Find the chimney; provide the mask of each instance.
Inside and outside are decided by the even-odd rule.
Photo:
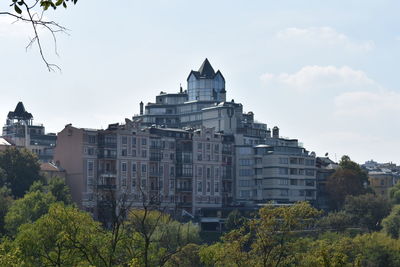
[[[273,138],[279,138],[279,128],[276,126],[275,126],[272,131]]]
[[[140,103],[140,115],[143,115],[143,105],[144,105],[142,101]]]
[[[183,89],[180,83],[180,93],[182,94],[183,93]]]

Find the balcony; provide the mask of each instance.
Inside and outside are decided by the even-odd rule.
[[[96,188],[103,190],[116,190],[116,185],[114,184],[100,184],[96,186],[98,187]]]
[[[99,176],[102,177],[116,177],[117,175],[116,171],[104,171],[100,170],[99,172]]]

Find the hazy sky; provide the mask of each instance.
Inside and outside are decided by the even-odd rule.
[[[70,35],[58,36],[58,58],[48,33],[44,37],[47,58],[62,67],[62,73],[49,73],[41,61],[36,47],[24,52],[31,34],[29,26],[13,22],[10,18],[0,17],[0,122],[5,123],[7,113],[15,108],[18,101],[23,101],[27,110],[33,114],[36,122],[45,124],[48,132],[60,132],[68,122],[78,127],[102,128],[138,113],[140,101],[151,102],[160,91],[177,92],[181,83],[186,89],[186,79],[191,69],[198,69],[205,57],[209,59],[215,70],[220,69],[226,80],[227,98],[243,103],[245,111],[253,111],[257,120],[267,123],[268,127],[279,126],[283,136],[299,139],[307,149],[322,155],[327,152],[334,159],[346,154],[358,162],[373,159],[382,162],[392,161],[400,164],[400,90],[399,85],[400,53],[400,1],[393,0],[277,1],[190,1],[186,0],[130,1],[81,0],[75,7],[46,14],[47,17],[58,21],[70,29]],[[9,9],[7,1],[1,1],[0,10]]]

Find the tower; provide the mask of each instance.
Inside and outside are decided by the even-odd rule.
[[[207,58],[206,58],[202,64],[198,71],[191,71],[187,79],[188,87],[188,97],[189,101],[210,101],[221,102],[226,100],[225,80],[222,74],[219,70],[216,73],[214,70]]]

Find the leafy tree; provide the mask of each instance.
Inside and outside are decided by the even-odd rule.
[[[190,243],[183,247],[182,248],[179,252],[175,254],[167,261],[165,266],[168,267],[185,267],[187,266],[198,267],[202,266],[200,260],[199,252],[200,248],[200,246],[196,244],[192,243]]]
[[[34,191],[28,193],[22,198],[15,201],[11,206],[5,217],[5,228],[8,234],[12,236],[16,235],[18,229],[22,224],[31,223],[35,221],[48,212],[49,206],[57,200],[54,197],[51,193],[45,193],[38,191]]]
[[[400,205],[395,205],[397,206],[394,206],[389,216],[382,220],[383,229],[387,234],[393,238],[398,239],[400,236]]]
[[[380,224],[383,218],[384,218],[390,213],[391,207],[389,202],[384,198],[380,196],[376,196],[372,194],[363,194],[365,195],[353,196],[347,196],[344,208],[347,213],[353,216],[354,222],[363,227],[366,227],[369,231],[378,230],[381,228]]]
[[[80,211],[74,207],[64,205],[59,202],[51,205],[48,213],[33,223],[22,225],[15,240],[16,245],[20,249],[23,260],[30,266],[110,266],[107,261],[109,237],[105,231],[103,231],[99,223],[94,221],[89,214]]]
[[[337,169],[327,180],[326,185],[326,189],[329,195],[331,208],[335,210],[339,209],[343,206],[346,196],[351,195],[358,195],[362,194],[366,192],[366,186],[368,183],[368,176],[366,172],[356,163],[350,160],[349,156],[343,156],[339,164],[340,168]]]
[[[400,183],[398,182],[397,184],[390,189],[389,193],[389,197],[392,203],[395,204],[400,204]]]
[[[242,216],[240,212],[236,209],[229,213],[225,222],[225,227],[228,231],[240,228],[241,226],[245,224],[246,220],[246,218]]]
[[[334,230],[338,232],[343,232],[349,227],[352,225],[352,216],[347,213],[344,211],[341,211],[337,212],[332,212],[328,214],[328,215],[321,218],[318,222],[318,226],[322,227],[324,229],[330,229]]]
[[[21,256],[20,251],[19,249],[15,247],[12,241],[8,239],[2,239],[0,243],[0,266],[15,267],[25,266]]]
[[[0,152],[0,168],[3,169],[5,179],[0,181],[0,186],[6,186],[10,188],[11,192],[14,197],[18,198],[22,197],[34,182],[42,179],[39,173],[40,167],[36,155],[29,151],[25,149],[9,148],[4,151]]]
[[[72,201],[69,188],[66,184],[64,179],[59,177],[54,177],[49,181],[48,185],[48,189],[56,199],[57,201],[61,201],[66,204],[72,204]]]
[[[13,200],[11,196],[10,195],[10,191],[8,188],[4,187],[0,188],[0,234],[4,234],[5,233],[4,224],[5,224],[4,220],[7,213],[11,205]]]
[[[174,255],[180,252],[184,246],[190,243],[194,243],[199,241],[199,228],[191,223],[182,224],[172,219],[170,215],[157,210],[149,209],[149,206],[146,206],[142,209],[133,209],[129,214],[126,224],[126,233],[130,239],[123,241],[129,249],[130,253],[129,257],[139,266],[163,266]]]
[[[239,229],[234,230],[225,235],[221,241],[210,246],[201,249],[200,254],[202,262],[209,266],[279,266],[288,264],[290,260],[290,255],[294,254],[293,248],[295,237],[309,228],[314,225],[316,217],[321,213],[305,202],[301,202],[289,207],[276,207],[269,205],[264,207],[259,210],[258,217],[250,220],[244,226]]]

